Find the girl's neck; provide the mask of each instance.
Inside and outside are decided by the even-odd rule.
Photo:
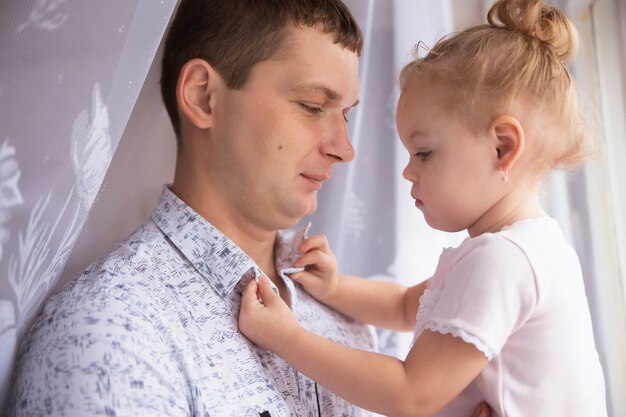
[[[494,233],[521,220],[542,217],[546,215],[539,202],[538,193],[536,190],[523,190],[517,189],[506,194],[473,224],[467,229],[470,237],[474,238],[484,233]]]

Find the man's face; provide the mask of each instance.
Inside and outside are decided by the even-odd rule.
[[[240,221],[251,221],[258,226],[273,230],[291,227],[303,217],[314,211],[317,205],[317,192],[331,175],[335,163],[352,161],[355,153],[349,139],[346,120],[347,114],[357,102],[359,93],[358,58],[356,54],[333,42],[333,37],[311,27],[299,29],[291,29],[283,47],[273,58],[254,67],[245,86],[239,90],[226,90],[222,106],[215,109],[215,123],[211,130],[216,140],[214,151],[219,152],[213,159],[220,167],[215,170],[222,192],[227,197],[227,204]]]

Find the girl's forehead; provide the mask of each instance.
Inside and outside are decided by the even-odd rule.
[[[445,94],[441,92],[439,88],[420,82],[412,82],[406,84],[402,90],[397,105],[397,112],[408,112],[414,115],[422,115],[425,117],[432,117],[443,112],[447,112],[447,106],[444,105],[444,98]]]
[[[442,100],[450,95],[450,86],[446,85],[444,81],[434,80],[430,76],[415,72],[406,77],[401,87],[401,97],[405,97],[405,101],[421,101],[420,98],[427,97],[424,101],[435,104],[441,104]]]

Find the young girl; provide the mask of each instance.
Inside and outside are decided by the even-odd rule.
[[[572,166],[584,158],[587,138],[576,101],[576,87],[565,62],[576,50],[576,32],[565,14],[539,0],[498,0],[488,12],[488,25],[478,25],[439,41],[427,55],[407,65],[401,73],[401,94],[397,109],[398,132],[411,157],[403,176],[413,183],[411,194],[430,227],[449,232],[467,230],[470,236],[457,249],[444,249],[434,275],[427,282],[409,288],[337,274],[335,260],[323,235],[309,238],[300,248],[304,255],[295,263],[308,269],[291,277],[319,300],[354,319],[398,330],[416,329],[413,345],[405,360],[348,348],[306,331],[295,320],[288,306],[275,294],[269,280],[252,281],[244,291],[239,323],[241,331],[257,344],[279,354],[300,371],[359,406],[390,416],[467,416],[480,401],[487,401],[496,416],[594,417],[607,415],[603,374],[594,342],[579,260],[563,236],[556,222],[545,214],[538,201],[539,183],[555,168]]]

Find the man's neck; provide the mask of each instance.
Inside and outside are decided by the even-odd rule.
[[[277,275],[274,263],[274,246],[276,238],[276,231],[263,228],[256,225],[226,206],[218,197],[219,193],[208,193],[203,188],[202,192],[193,192],[201,188],[175,181],[169,189],[195,211],[236,244],[253,260],[270,279],[276,283]],[[211,198],[205,198],[208,194]]]

